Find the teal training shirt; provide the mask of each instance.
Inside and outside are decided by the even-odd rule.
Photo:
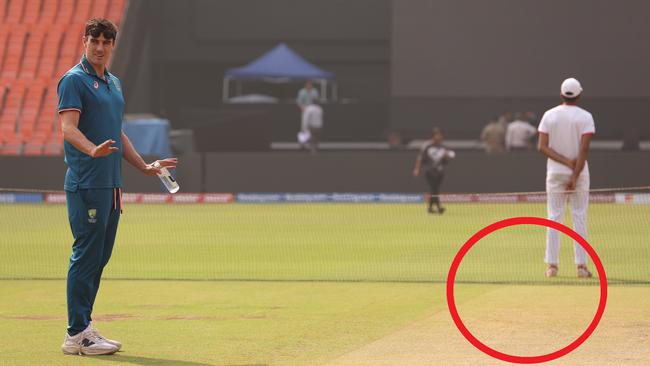
[[[68,142],[64,140],[65,161],[68,167],[66,174],[64,187],[66,191],[75,191],[79,189],[110,188],[118,188],[122,186],[121,171],[122,147],[121,137],[124,102],[122,91],[119,79],[105,70],[104,79],[98,77],[95,71],[84,55],[79,63],[67,72],[58,83],[57,91],[59,99],[58,112],[74,110],[81,112],[78,127],[88,140],[98,145],[109,139],[116,141],[115,146],[120,150],[107,156],[94,158],[80,151]]]

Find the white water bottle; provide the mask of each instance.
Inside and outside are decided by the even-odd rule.
[[[166,167],[162,167],[157,161],[154,164],[155,167],[160,169],[160,173],[157,174],[163,184],[170,193],[176,193],[180,189],[179,185],[174,178],[170,173]]]

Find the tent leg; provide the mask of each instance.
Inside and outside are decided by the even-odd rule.
[[[230,79],[229,77],[225,77],[223,81],[222,88],[222,100],[224,103],[228,101],[229,97],[229,87]]]
[[[327,97],[327,81],[326,79],[322,79],[320,80],[321,88],[321,100],[322,102],[326,102],[328,98]]]
[[[338,84],[335,80],[332,84],[332,100],[335,102],[339,101],[338,100]]]

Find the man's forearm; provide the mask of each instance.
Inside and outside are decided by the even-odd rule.
[[[576,160],[575,166],[573,170],[573,175],[577,177],[578,177],[584,168],[586,162],[586,158],[587,156],[586,152],[581,151],[578,156]]]
[[[414,168],[414,171],[418,171],[418,173],[421,167],[421,157],[418,157],[416,160]]]
[[[126,135],[122,132],[122,137],[123,155],[124,159],[137,169],[143,171],[146,167],[146,163],[140,155],[136,150]]]
[[[584,168],[586,161],[589,149],[591,139],[593,134],[588,133],[581,137],[580,149],[575,164],[573,174],[576,177],[578,177]]]
[[[86,138],[86,137],[78,128],[73,126],[63,125],[62,129],[64,140],[71,144],[80,151],[92,157],[92,153],[96,145]]]
[[[556,151],[549,147],[545,146],[541,146],[540,151],[546,156],[551,159],[567,166],[573,168],[573,167],[570,160],[564,156],[556,152]]]

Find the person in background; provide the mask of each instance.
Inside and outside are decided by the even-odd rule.
[[[305,107],[319,101],[320,97],[319,92],[313,86],[313,82],[310,80],[308,80],[303,88],[299,90],[296,100],[297,104],[303,113]]]
[[[537,133],[536,128],[532,125],[524,120],[523,114],[517,113],[514,121],[508,124],[505,140],[506,147],[508,151],[523,151],[533,149],[532,139]]]
[[[538,117],[536,113],[532,111],[528,111],[524,113],[524,120],[531,124],[531,125],[536,126],[538,123],[539,122]]]
[[[304,107],[302,114],[301,129],[303,136],[306,136],[304,144],[307,145],[312,154],[316,154],[318,150],[318,145],[320,141],[321,132],[323,127],[323,110],[316,100],[312,102],[312,103]]]
[[[415,166],[413,170],[413,176],[418,177],[422,169],[424,170],[426,179],[429,186],[429,193],[428,212],[431,214],[436,212],[443,215],[445,208],[441,206],[440,199],[440,189],[444,176],[444,169],[449,160],[455,157],[454,151],[448,149],[442,144],[443,140],[443,135],[440,129],[436,127],[433,130],[431,140],[425,143],[422,147],[416,159]],[[436,211],[432,210],[435,203]]]
[[[496,119],[491,119],[488,123],[483,129],[480,136],[481,140],[484,144],[485,152],[489,154],[496,153],[500,153],[504,151],[503,140],[503,136],[502,129],[497,123]]]
[[[392,131],[388,133],[387,138],[387,142],[390,149],[399,149],[403,147],[403,143],[401,134],[397,131]]]

